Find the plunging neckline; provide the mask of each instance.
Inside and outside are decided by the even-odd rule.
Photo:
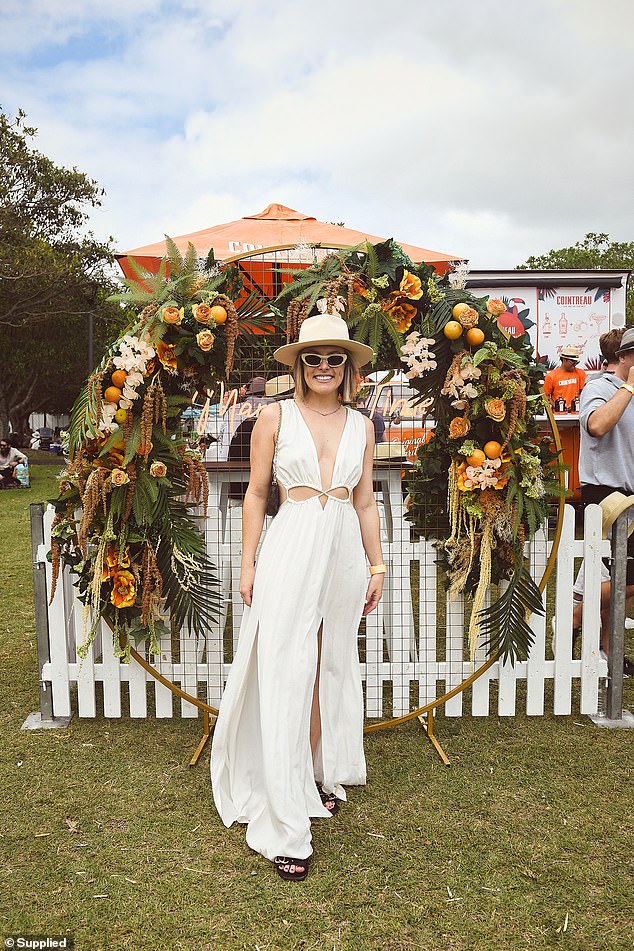
[[[294,398],[292,401],[308,433],[313,450],[317,467],[319,486],[321,493],[326,494],[334,488],[338,488],[338,486],[333,486],[332,482],[336,471],[341,447],[346,430],[348,426],[350,415],[348,407],[344,407],[346,414],[345,422],[340,436],[335,455],[331,477],[331,484],[328,489],[324,489],[322,476],[317,447],[311,430],[296,400]]]

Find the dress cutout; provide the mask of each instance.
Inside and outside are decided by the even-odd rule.
[[[282,416],[277,447],[277,478],[285,488],[311,487],[316,493],[306,500],[285,499],[267,530],[258,559],[251,607],[245,606],[237,648],[214,731],[211,756],[211,780],[216,807],[226,827],[235,821],[247,823],[246,844],[270,860],[279,855],[306,858],[312,853],[310,817],[329,818],[314,781],[345,799],[341,783],[365,784],[366,771],[363,747],[363,697],[356,637],[367,590],[367,571],[358,517],[351,501],[352,491],[361,478],[366,440],[365,419],[360,413],[349,410],[336,454],[331,486],[322,486],[317,452],[313,437],[294,399],[280,402]],[[310,715],[318,654],[317,633],[323,621],[319,691],[322,734],[313,762],[310,745]],[[339,498],[324,491],[344,487],[348,498]]]

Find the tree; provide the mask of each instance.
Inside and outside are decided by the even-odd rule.
[[[61,411],[69,409],[87,371],[88,315],[92,315],[96,325],[95,344],[103,348],[122,322],[121,309],[105,299],[115,286],[110,270],[113,264],[112,246],[97,241],[85,228],[90,208],[99,205],[104,191],[81,171],[59,167],[30,144],[37,131],[25,124],[25,115],[21,110],[13,121],[0,111],[0,359],[3,370],[0,374],[0,433],[7,433],[9,420],[14,430],[22,431],[30,413],[38,410]]]
[[[518,269],[613,269],[634,271],[634,242],[611,242],[607,233],[586,233],[583,240],[571,247],[550,251],[544,255],[529,257],[523,265],[518,265]],[[628,326],[634,324],[634,281],[629,279],[626,297],[626,321]]]

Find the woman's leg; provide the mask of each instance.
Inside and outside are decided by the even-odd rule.
[[[318,647],[316,674],[314,683],[310,724],[310,737],[311,751],[314,757],[321,735],[321,721],[319,701],[319,682],[323,623],[319,628],[317,635]]]

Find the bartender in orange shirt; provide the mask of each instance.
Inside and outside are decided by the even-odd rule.
[[[578,349],[573,346],[565,345],[560,352],[561,366],[547,373],[544,380],[544,393],[556,410],[558,406],[557,401],[563,399],[565,406],[565,411],[570,412],[575,400],[574,409],[578,409],[578,400],[586,380],[586,372],[577,366],[579,359]]]

